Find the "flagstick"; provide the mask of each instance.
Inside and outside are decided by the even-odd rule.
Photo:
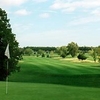
[[[7,61],[7,72],[6,83],[6,94],[8,94],[8,59]]]
[[[5,51],[5,55],[7,58],[7,70],[6,83],[6,94],[8,94],[8,59],[10,59],[9,46],[9,45],[8,43]]]

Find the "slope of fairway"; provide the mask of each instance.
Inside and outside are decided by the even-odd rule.
[[[58,60],[50,58],[33,57],[28,57],[26,56],[19,64],[19,65],[21,68],[21,72],[18,73],[18,72],[15,73],[10,76],[9,79],[12,82],[20,82],[43,83],[56,84],[67,85],[76,86],[93,87],[100,87],[100,68],[98,63],[83,63],[85,62],[79,63],[71,62],[62,60]]]
[[[59,85],[47,84],[43,84],[27,83],[13,82],[9,82],[8,87],[8,93],[6,96],[5,91],[5,84],[4,82],[0,82],[0,100],[100,100],[100,89],[98,88],[93,88],[85,87],[87,88],[81,87],[75,87],[71,86]]]
[[[5,93],[5,82],[0,82],[0,100],[100,100],[100,65],[96,63],[83,63],[85,62],[80,63],[76,63],[58,59],[46,58],[28,57],[26,56],[21,62],[20,60],[19,66],[21,67],[21,71],[20,72],[12,73],[11,77],[10,75],[9,77],[8,92],[7,96]]]

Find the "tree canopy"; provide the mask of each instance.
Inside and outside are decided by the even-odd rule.
[[[73,57],[75,57],[78,52],[78,45],[76,43],[72,42],[70,43],[69,43],[67,47],[70,55]]]
[[[0,7],[0,80],[5,80],[7,76],[8,75],[12,72],[16,70],[16,66],[18,62],[18,61],[20,58],[20,52],[18,46],[19,43],[17,42],[15,38],[15,34],[12,33],[12,29],[10,24],[9,21],[11,21],[7,18],[7,14],[5,10],[2,10]],[[9,45],[10,56],[11,58],[9,60],[7,58],[4,54],[8,43]],[[9,70],[8,68],[8,74],[7,71],[6,64],[8,60]]]

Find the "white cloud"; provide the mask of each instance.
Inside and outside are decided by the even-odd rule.
[[[46,2],[49,0],[32,0],[35,1],[37,3]]]
[[[58,9],[62,9],[64,5],[64,2],[63,2],[56,0],[53,5],[50,6],[51,9],[56,9],[54,10]]]
[[[73,7],[69,7],[71,8],[63,9],[62,12],[72,12],[76,9]]]
[[[22,23],[14,23],[14,24],[12,24],[12,28],[14,33],[17,33],[17,35],[21,35],[22,34],[23,35],[24,33],[27,33],[32,30],[31,29],[33,29],[34,24],[33,23],[27,23],[26,25],[25,23],[22,24]],[[20,33],[22,33],[20,34]]]
[[[98,8],[94,10],[90,13],[95,15],[97,16],[100,16],[100,8]]]
[[[84,13],[88,13],[88,16],[86,17],[77,18],[69,23],[71,24],[69,25],[76,25],[85,24],[93,22],[97,22],[100,21],[100,18],[97,16],[100,16],[100,0],[55,0],[54,2],[50,7],[51,9],[56,10],[60,10],[65,13],[65,12],[69,13],[67,12],[74,12],[76,9],[77,11],[80,10]]]
[[[43,13],[39,15],[41,18],[49,18],[50,16],[50,14],[48,13]]]
[[[0,5],[1,7],[12,6],[18,6],[26,2],[28,0],[0,0]]]
[[[100,6],[100,0],[83,0],[83,2],[81,2],[82,7],[89,8],[94,8]]]
[[[70,22],[70,25],[78,25],[85,24],[93,22],[97,22],[100,21],[100,18],[95,16],[88,16],[90,17],[78,18],[77,19]]]
[[[32,13],[24,9],[22,9],[17,11],[16,10],[15,14],[24,16],[25,15],[30,15],[28,14]]]
[[[69,12],[69,11],[73,11],[78,8],[83,8],[87,9],[91,8],[100,7],[100,0],[79,0],[81,1],[77,0],[68,1],[64,0],[55,0],[54,3],[49,7],[52,9],[57,10],[58,9],[65,10]]]

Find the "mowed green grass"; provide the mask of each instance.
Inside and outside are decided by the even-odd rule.
[[[10,81],[15,82],[27,82],[41,83],[58,84],[66,85],[79,86],[96,87],[100,87],[100,68],[100,64],[96,63],[87,63],[83,62],[81,63],[71,62],[63,60],[58,59],[46,58],[28,57],[24,57],[24,59],[20,62],[21,72],[19,73],[15,73],[10,77]]]
[[[58,59],[46,58],[28,57],[26,56],[21,62],[20,60],[19,66],[21,67],[21,71],[15,73],[10,76],[9,77],[9,84],[8,93],[6,96],[5,91],[5,84],[4,82],[0,82],[0,100],[100,100],[100,64],[96,63],[87,63],[83,62],[79,63],[71,62],[63,60]]]
[[[81,87],[76,87],[70,86],[60,85],[48,84],[32,83],[27,83],[13,82],[9,82],[8,89],[8,94],[5,94],[5,84],[4,82],[0,82],[0,100],[100,100],[100,90],[99,88],[95,88]]]

